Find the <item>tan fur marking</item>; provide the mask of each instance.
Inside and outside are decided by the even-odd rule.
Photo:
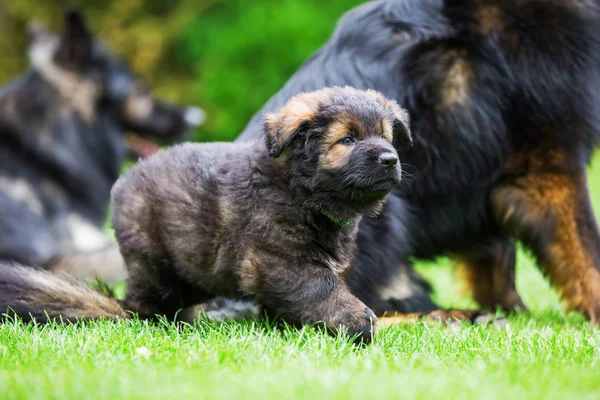
[[[29,55],[32,65],[54,89],[58,91],[61,96],[63,101],[71,108],[75,110],[83,120],[89,123],[93,122],[95,118],[95,111],[96,103],[100,95],[100,88],[91,81],[80,76],[70,71],[63,69],[54,62],[53,57],[60,44],[58,37],[52,36],[42,41],[34,43],[30,48]]]
[[[407,111],[399,106],[397,102],[392,99],[388,99],[379,92],[370,89],[366,91],[376,100],[391,110],[395,117],[399,120],[409,129],[410,123],[410,117]]]
[[[246,294],[253,294],[258,286],[259,285],[260,275],[258,267],[262,261],[259,256],[255,251],[253,247],[249,247],[244,254],[243,260],[240,264],[239,277],[241,290]]]
[[[586,185],[586,176],[584,170],[577,173],[572,171],[558,172],[548,169],[553,165],[567,167],[573,163],[564,153],[553,151],[539,151],[513,156],[508,165],[514,168],[527,168],[530,173],[520,178],[516,178],[514,184],[503,186],[495,190],[492,196],[492,203],[498,221],[507,226],[518,236],[520,231],[529,227],[541,226],[540,230],[550,222],[549,239],[547,246],[535,253],[540,265],[555,287],[561,291],[562,298],[567,302],[567,310],[576,310],[584,313],[595,323],[600,322],[600,273],[592,252],[596,238],[595,225],[591,214]],[[535,171],[541,167],[545,164],[547,169]]]
[[[382,121],[383,128],[383,132],[382,133],[386,140],[391,143],[393,142],[393,131],[392,122],[386,119],[387,120]]]
[[[265,116],[265,125],[267,130],[272,136],[275,141],[280,147],[288,138],[303,122],[312,120],[316,115],[319,105],[327,101],[330,97],[331,93],[327,89],[308,93],[302,93],[293,97],[276,113],[270,113]]]
[[[400,300],[409,298],[413,295],[413,291],[411,287],[411,283],[410,278],[407,274],[400,273],[396,275],[382,287],[378,289],[379,297],[383,300],[388,300],[393,299]]]
[[[341,139],[350,134],[350,124],[355,122],[351,118],[343,117],[331,124],[327,132],[323,138],[321,155],[320,156],[320,165],[325,168],[330,169],[337,169],[341,168],[346,164],[351,153],[354,147],[353,145],[347,145],[336,143]]]
[[[501,10],[498,6],[492,5],[480,8],[477,13],[477,18],[479,25],[478,27],[480,32],[483,34],[488,34],[492,31],[500,32],[504,30],[504,20],[503,14]]]
[[[286,105],[284,105],[278,113],[270,113],[265,116],[265,126],[267,130],[272,136],[276,143],[281,146],[292,133],[299,127],[302,122],[312,120],[315,116],[320,106],[330,100],[333,93],[332,88],[326,88],[321,90],[313,92],[299,94],[291,98]],[[360,91],[351,87],[345,86],[344,89],[350,91],[366,93],[373,99],[388,108],[396,118],[402,122],[408,128],[410,123],[410,119],[408,113],[398,105],[394,100],[388,99],[380,93],[371,89],[364,91]],[[384,134],[390,142],[393,140],[393,129],[389,121],[389,129],[385,130]],[[358,128],[363,124],[356,119]],[[346,118],[353,118],[351,115]]]
[[[225,198],[221,198],[219,202],[220,221],[220,225],[226,228],[235,221],[238,217],[237,207],[230,200]]]
[[[490,254],[475,258],[469,257],[460,257],[456,264],[456,273],[466,283],[468,290],[478,304],[489,309],[494,309],[499,306],[506,312],[517,310],[525,310],[526,308],[516,290],[515,283],[515,250],[513,244],[499,244]]]
[[[466,106],[469,98],[470,84],[473,77],[473,71],[471,66],[464,57],[456,52],[452,52],[447,55],[451,61],[451,65],[447,72],[446,79],[441,88],[442,103],[442,107]]]

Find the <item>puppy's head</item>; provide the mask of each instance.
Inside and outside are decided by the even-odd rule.
[[[281,160],[297,179],[299,183],[320,199],[318,207],[329,213],[336,213],[348,216],[348,212],[375,213],[389,191],[400,182],[401,168],[396,148],[412,144],[408,114],[393,101],[372,90],[364,91],[348,87],[334,87],[308,93],[303,93],[294,97],[276,113],[267,115],[265,125],[267,146],[270,156]]]

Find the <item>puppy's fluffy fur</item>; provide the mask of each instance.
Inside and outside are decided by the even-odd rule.
[[[267,309],[294,323],[323,323],[332,328],[343,326],[353,335],[370,336],[374,313],[349,291],[342,277],[353,259],[357,227],[363,213],[376,214],[387,194],[400,181],[400,165],[392,142],[394,137],[409,141],[407,115],[394,103],[375,92],[337,87],[298,95],[266,120],[266,142],[195,144],[176,146],[133,167],[113,188],[113,222],[118,242],[130,275],[125,307],[146,318],[159,314],[174,317],[177,311],[216,296],[252,298]]]
[[[389,191],[400,182],[401,170],[395,147],[412,143],[408,125],[408,115],[394,102],[373,91],[361,91],[348,87],[335,87],[296,96],[276,112],[267,116],[265,124],[266,139],[243,144],[223,143],[178,145],[140,162],[115,184],[112,191],[113,221],[117,239],[128,270],[128,294],[121,308],[133,311],[144,319],[159,315],[175,318],[177,313],[216,296],[251,299],[268,311],[294,324],[319,323],[336,330],[341,327],[362,340],[370,340],[375,314],[350,292],[345,282],[345,274],[353,259],[358,224],[363,214],[376,215],[381,208]],[[3,308],[14,307],[15,299],[26,299],[19,303],[19,314],[43,315],[48,302],[36,301],[49,296],[20,296],[23,292],[43,293],[53,289],[45,276],[33,276],[29,276],[30,287],[22,285],[0,304]],[[67,296],[53,296],[53,308],[64,319],[90,316],[92,296],[83,294],[82,286],[74,286],[72,290],[53,291]]]

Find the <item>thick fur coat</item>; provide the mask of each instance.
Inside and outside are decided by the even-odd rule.
[[[595,2],[566,0],[373,0],[352,10],[342,17],[329,41],[308,60],[253,118],[237,141],[260,138],[263,116],[297,93],[334,85],[347,85],[378,90],[406,108],[411,115],[415,146],[398,150],[406,171],[414,177],[395,190],[378,218],[366,218],[361,222],[356,260],[349,281],[352,291],[379,315],[388,312],[430,311],[438,307],[430,301],[428,285],[411,270],[412,260],[450,256],[460,265],[477,301],[484,307],[500,307],[506,310],[524,307],[514,285],[515,243],[520,240],[536,257],[539,265],[571,309],[581,311],[594,322],[600,321],[600,237],[588,196],[586,167],[599,139],[598,81],[600,22]]]

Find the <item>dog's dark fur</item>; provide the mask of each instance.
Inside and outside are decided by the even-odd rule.
[[[64,31],[60,36],[49,33],[40,26],[32,25],[30,32],[30,54],[32,69],[0,91],[0,228],[0,260],[31,264],[54,270],[67,269],[79,276],[98,272],[106,278],[124,278],[122,260],[115,245],[111,245],[101,230],[108,208],[111,187],[120,174],[120,168],[129,151],[125,136],[127,130],[159,140],[173,140],[181,137],[190,126],[185,116],[191,109],[177,107],[152,99],[140,80],[116,57],[106,50],[100,41],[94,38],[77,12],[66,12]]]
[[[251,298],[267,310],[293,323],[322,323],[334,329],[342,326],[352,335],[368,340],[375,317],[372,311],[350,293],[344,280],[344,273],[352,262],[359,221],[364,213],[374,215],[379,211],[389,191],[399,183],[401,171],[393,140],[401,149],[411,141],[407,114],[394,102],[387,100],[377,92],[335,87],[296,96],[277,112],[268,116],[265,124],[266,144],[262,140],[243,144],[223,143],[178,145],[139,162],[117,181],[112,190],[113,224],[119,246],[128,270],[128,292],[122,307],[146,319],[160,314],[174,319],[177,312],[216,296]],[[61,318],[90,315],[76,306],[69,310],[68,303],[82,304],[77,295],[67,295],[62,299],[64,307],[55,306],[46,311],[62,310]],[[14,289],[11,298],[3,298],[0,307],[18,309],[22,315],[28,308],[14,306],[23,291]],[[40,315],[46,304],[36,298],[29,300],[32,315]],[[43,295],[47,286],[24,291]]]
[[[600,238],[590,203],[586,180],[586,166],[600,137],[597,105],[600,25],[595,2],[566,0],[373,0],[345,14],[329,41],[313,55],[251,121],[238,141],[260,137],[264,114],[279,107],[295,94],[337,84],[376,89],[406,107],[413,118],[414,148],[397,150],[415,178],[394,190],[381,214],[376,218],[364,218],[360,224],[356,261],[348,280],[352,292],[380,315],[386,312],[427,312],[436,308],[428,296],[429,288],[411,269],[411,260],[448,255],[462,263],[476,300],[484,307],[524,308],[514,285],[515,241],[521,241],[536,257],[541,268],[566,301],[569,309],[581,311],[595,323],[600,322]]]

